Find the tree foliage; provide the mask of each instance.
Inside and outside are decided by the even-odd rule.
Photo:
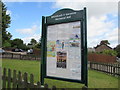
[[[102,53],[107,55],[116,56],[117,56],[117,52],[114,50],[105,50],[100,53]]]
[[[39,43],[38,42],[35,46],[35,48],[41,49],[39,48],[41,48],[41,44]]]
[[[2,43],[3,47],[6,47],[4,45],[8,44],[9,43],[10,45],[10,40],[12,36],[6,29],[8,28],[10,23],[11,23],[11,19],[10,15],[5,12],[7,12],[7,8],[3,2],[0,1],[0,3],[2,3]]]
[[[14,39],[13,39],[11,43],[11,46],[17,48],[19,48],[22,44],[23,46],[23,40],[22,40],[18,38]]]
[[[120,44],[118,45],[113,49],[118,53],[117,55],[120,59]]]
[[[18,48],[18,49],[22,49],[26,50],[27,48],[26,44],[24,44],[22,39],[16,38],[17,39],[13,39],[11,42],[11,47]]]
[[[30,42],[33,46],[34,45],[38,43],[37,42],[33,37]]]
[[[104,45],[109,45],[111,44],[107,41],[109,40],[103,40],[100,42],[100,45],[106,44]]]
[[[36,49],[40,49],[41,47],[41,38],[34,46],[33,48]]]

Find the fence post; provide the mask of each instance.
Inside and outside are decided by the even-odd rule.
[[[13,73],[13,88],[16,88],[17,83],[16,80],[17,80],[16,77],[16,70],[14,70]]]
[[[6,88],[11,88],[11,71],[12,70],[8,69],[8,87]]]
[[[108,62],[108,69],[107,73],[109,74],[110,70],[110,64]]]
[[[103,72],[105,72],[105,63],[103,63]]]
[[[92,62],[90,62],[90,69],[92,69]]]
[[[111,69],[110,73],[112,76],[112,64],[110,64]]]
[[[56,86],[54,86],[53,85],[52,90],[56,90]]]
[[[107,67],[106,73],[108,73],[108,63],[107,64],[106,63]]]
[[[13,53],[10,54],[12,54],[11,59],[13,59]]]
[[[21,59],[21,53],[20,55],[20,61]]]
[[[37,82],[37,88],[41,88],[41,83],[39,82]]]
[[[101,70],[103,73],[103,63],[101,63]]]
[[[23,89],[24,88],[28,88],[28,76],[26,72],[25,71],[23,78],[24,77]]]
[[[22,86],[22,75],[20,71],[18,73],[18,86],[16,87],[21,88]]]
[[[89,67],[91,70],[91,62],[89,62]]]
[[[120,64],[118,64],[118,78],[120,78]]]
[[[96,63],[96,69],[98,72],[98,63]]]
[[[113,74],[115,77],[115,67],[117,66],[113,66]]]
[[[46,89],[48,89],[48,84],[45,84],[44,87]]]
[[[30,89],[32,90],[33,87],[34,89],[34,78],[33,74],[30,74]]]
[[[6,88],[6,68],[4,68],[3,73],[3,88]]]

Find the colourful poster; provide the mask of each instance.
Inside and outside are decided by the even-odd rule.
[[[47,44],[47,57],[55,57],[56,42],[54,41],[48,41]]]

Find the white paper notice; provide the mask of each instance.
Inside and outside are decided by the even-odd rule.
[[[76,22],[67,23],[52,25],[48,26],[47,31],[47,76],[51,76],[55,77],[71,79],[77,80],[81,80],[81,30],[80,21],[78,21]]]

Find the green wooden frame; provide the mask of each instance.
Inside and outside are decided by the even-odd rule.
[[[42,16],[42,30],[41,45],[41,83],[43,86],[44,82],[44,78],[47,78],[61,80],[75,82],[86,84],[84,85],[88,87],[88,75],[87,60],[87,23],[86,12],[86,8],[83,8],[85,9],[79,11],[75,11],[71,9],[62,9],[56,12],[52,15],[47,17]],[[47,76],[46,73],[46,65],[47,49],[47,27],[50,25],[60,24],[65,23],[74,22],[76,21],[80,21],[81,23],[81,63],[82,67],[81,74],[82,72],[81,76],[81,80],[76,80],[63,78],[55,77]],[[60,20],[54,20],[57,19],[53,17],[59,17],[57,18],[61,17],[57,15],[66,15],[63,13],[71,13],[71,18]]]

